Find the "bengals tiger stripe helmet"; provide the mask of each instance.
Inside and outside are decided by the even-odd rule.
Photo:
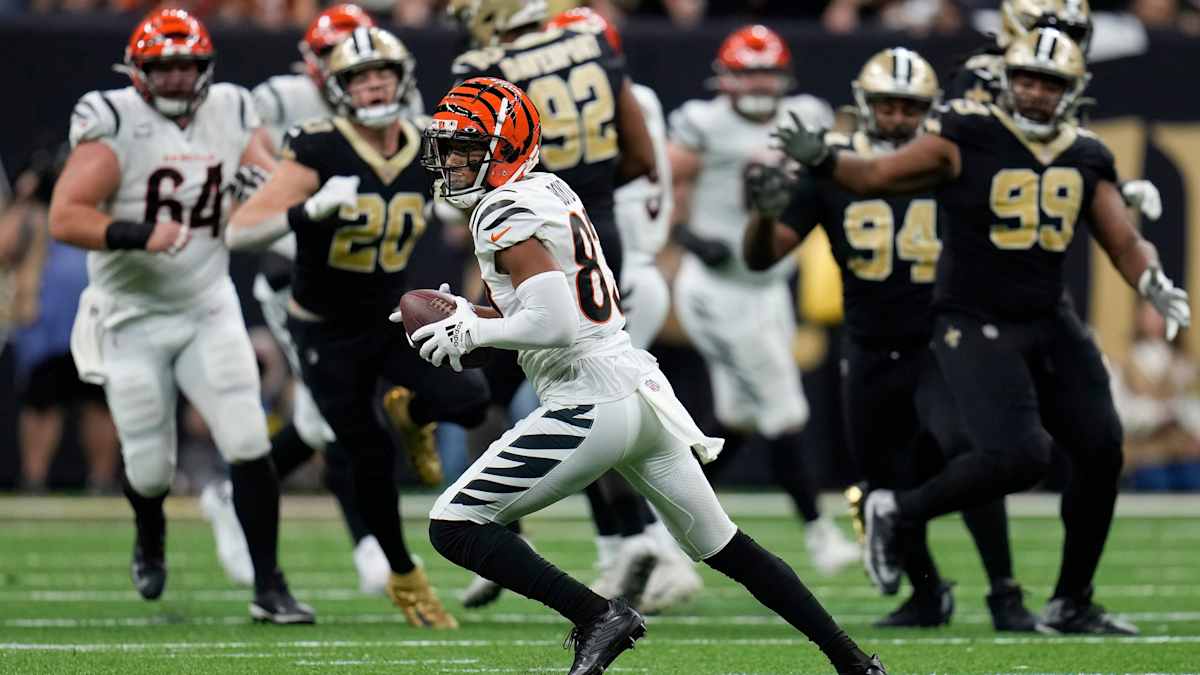
[[[135,27],[125,51],[124,63],[116,68],[129,75],[135,88],[150,105],[167,117],[174,118],[191,115],[204,100],[211,82],[215,57],[215,52],[209,33],[201,22],[183,9],[159,9],[149,13]],[[190,94],[186,98],[166,97],[155,91],[146,71],[157,64],[188,61],[197,63],[199,72]]]
[[[454,87],[438,104],[423,137],[422,166],[437,174],[435,188],[450,204],[463,209],[472,208],[488,191],[523,178],[538,162],[541,132],[539,113],[524,91],[512,83],[496,78],[476,76]],[[464,167],[474,171],[473,177],[463,172]]]
[[[558,14],[549,21],[548,26],[558,28],[569,26],[581,27],[597,34],[603,34],[612,49],[617,53],[621,53],[621,38],[615,27],[600,14],[588,7],[579,7]]]
[[[734,107],[743,114],[755,118],[765,118],[773,115],[782,97],[793,84],[791,54],[786,42],[774,31],[764,25],[756,24],[738,29],[725,38],[718,50],[717,57],[713,64],[716,88],[732,98]]]
[[[355,29],[374,27],[375,23],[369,14],[356,5],[345,3],[332,6],[324,10],[310,23],[298,48],[303,58],[307,72],[319,89],[323,89],[328,75],[326,62],[329,55],[338,44]]]

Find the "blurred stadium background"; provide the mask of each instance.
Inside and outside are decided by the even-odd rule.
[[[44,213],[73,103],[85,91],[123,86],[127,80],[109,66],[120,61],[131,24],[149,5],[131,0],[0,0],[1,85],[11,100],[0,109],[0,157],[6,170],[0,197],[0,490],[113,492],[118,464],[115,436],[103,413],[102,397],[75,382],[66,343],[79,292],[86,280],[82,252],[48,241]],[[590,4],[618,20],[634,80],[655,88],[668,112],[689,98],[703,96],[717,44],[733,27],[751,21],[764,21],[784,34],[796,56],[798,88],[838,106],[852,103],[849,83],[866,57],[885,46],[905,45],[928,57],[944,79],[997,25],[996,3],[985,0],[598,0]],[[1200,96],[1192,85],[1200,58],[1200,0],[1094,0],[1096,30],[1091,55],[1092,126],[1115,153],[1122,178],[1148,177],[1160,187],[1165,207],[1163,218],[1143,228],[1162,253],[1166,273],[1190,290],[1200,286]],[[1137,490],[1200,491],[1200,382],[1194,356],[1200,352],[1200,331],[1191,331],[1169,349],[1158,337],[1151,312],[1140,312],[1135,297],[1106,263],[1091,265],[1095,249],[1081,237],[1071,252],[1067,273],[1074,298],[1097,332],[1119,382],[1118,402],[1127,433],[1126,487]],[[837,380],[840,308],[837,271],[820,241],[808,242],[795,286],[801,329],[794,346],[814,413],[807,431],[807,463],[825,488],[842,488],[854,475],[841,441]],[[184,4],[208,21],[218,52],[216,78],[249,86],[294,68],[301,29],[321,7],[313,0],[207,0]],[[418,85],[426,101],[436,100],[452,82],[448,66],[465,39],[444,21],[442,0],[379,0],[363,4],[396,29],[417,58]],[[654,349],[697,420],[711,419],[709,395],[701,363],[673,322],[669,322]],[[183,409],[179,481],[173,494],[191,493],[222,469],[198,415]],[[432,287],[467,260],[452,233],[430,229],[414,255],[413,284]],[[286,365],[264,329],[256,334],[266,401],[276,420],[288,415]],[[721,479],[728,484],[752,485],[769,482],[765,453],[747,452]],[[251,325],[262,324],[249,287],[256,260],[235,254],[233,269]],[[669,245],[659,260],[669,279],[678,255]],[[312,469],[293,480],[293,488],[316,486]],[[411,481],[400,466],[398,479]]]

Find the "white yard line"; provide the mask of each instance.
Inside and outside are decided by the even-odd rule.
[[[428,640],[357,641],[353,640],[254,642],[178,642],[156,643],[36,643],[8,642],[0,643],[0,651],[95,652],[182,652],[216,650],[274,649],[279,650],[316,650],[374,648],[443,648],[447,647],[488,648],[504,646],[538,647],[562,644],[557,640]],[[1116,644],[1139,645],[1188,644],[1200,643],[1200,636],[1158,636],[1112,637],[1074,636],[998,637],[975,638],[953,637],[935,637],[872,639],[868,641],[872,646],[947,646],[980,645],[1015,646],[1038,645],[1083,645]],[[810,645],[809,641],[803,637],[772,639],[655,638],[648,636],[645,642],[664,645],[693,646],[768,647],[779,646]]]
[[[129,519],[129,508],[122,497],[0,496],[0,510],[8,521],[35,520],[94,520]],[[1117,517],[1148,517],[1179,518],[1200,512],[1200,495],[1178,495],[1122,494],[1117,503]],[[794,517],[794,510],[789,500],[778,492],[750,493],[721,491],[718,498],[733,517]],[[339,516],[333,498],[326,495],[287,495],[282,502],[283,518],[338,520]],[[1014,495],[1007,498],[1008,513],[1016,517],[1028,516],[1054,518],[1059,517],[1059,495],[1038,493]],[[531,523],[543,519],[587,519],[589,514],[585,499],[579,496],[572,496],[531,517]],[[405,517],[424,520],[437,496],[431,492],[402,495],[401,506]],[[167,500],[167,518],[200,519],[197,499],[190,497],[172,497]],[[845,511],[845,500],[838,493],[824,493],[821,498],[825,512],[840,514]]]

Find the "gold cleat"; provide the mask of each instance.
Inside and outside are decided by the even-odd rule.
[[[387,593],[394,604],[402,609],[409,624],[416,627],[440,629],[457,629],[459,625],[453,616],[448,613],[431,588],[428,578],[420,567],[415,567],[411,572],[404,574],[392,572],[386,586]]]
[[[863,511],[863,506],[866,496],[865,483],[857,483],[847,488],[843,493],[848,502],[848,509],[857,540],[860,545],[865,544],[865,523]]]
[[[430,486],[439,486],[443,481],[443,472],[434,434],[436,423],[431,422],[421,426],[414,423],[409,413],[409,407],[415,395],[406,388],[398,386],[388,389],[383,398],[383,406],[390,424],[402,437],[409,460],[421,482]]]

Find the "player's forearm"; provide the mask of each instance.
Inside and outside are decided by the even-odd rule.
[[[783,257],[787,252],[777,250],[777,238],[774,232],[776,225],[775,221],[756,213],[751,215],[751,219],[747,226],[743,240],[743,255],[744,261],[749,269],[756,271],[766,270]]]
[[[575,301],[563,273],[557,270],[537,274],[527,279],[517,287],[516,294],[521,303],[522,309],[511,316],[493,319],[479,319],[474,335],[476,346],[487,346],[513,350],[568,347],[574,342],[577,330]]]
[[[236,225],[232,219],[225,232],[225,244],[232,250],[260,250],[266,248],[290,232],[287,211],[265,212],[261,219],[255,222],[242,218]]]
[[[108,248],[106,241],[107,228],[113,220],[111,216],[93,207],[79,204],[60,204],[52,201],[49,215],[50,227],[50,234],[58,241],[88,250],[104,250]]]
[[[1151,267],[1161,267],[1157,251],[1154,245],[1139,236],[1131,238],[1108,252],[1113,265],[1130,286],[1137,289],[1139,281],[1146,270]]]

